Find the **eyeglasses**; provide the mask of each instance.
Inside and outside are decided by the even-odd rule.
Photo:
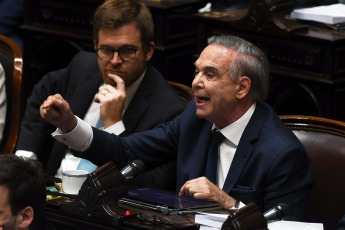
[[[113,59],[115,51],[116,52],[118,52],[118,54],[122,61],[127,61],[135,59],[136,51],[140,49],[141,48],[127,47],[122,47],[118,49],[114,49],[106,47],[96,48],[95,50],[97,54],[98,58],[104,61],[109,61],[112,59]]]

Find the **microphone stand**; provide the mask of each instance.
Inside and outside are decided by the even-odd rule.
[[[110,225],[118,226],[120,220],[125,214],[121,215],[118,209],[115,213],[117,200],[127,195],[128,186],[124,186],[126,179],[112,162],[108,162],[97,169],[89,175],[83,184],[75,200],[71,202],[61,204],[61,210],[94,222],[106,223]]]
[[[262,213],[258,208],[255,203],[252,202],[234,212],[230,213],[227,219],[223,224],[221,228],[221,230],[268,230],[267,225],[267,221]]]

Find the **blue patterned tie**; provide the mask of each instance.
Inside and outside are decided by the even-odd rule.
[[[89,161],[85,159],[81,158],[77,168],[79,170],[84,170],[89,172],[90,173],[97,169],[98,167],[98,166]],[[103,127],[103,122],[102,124],[101,118],[99,118],[95,126],[95,128],[96,128],[100,129],[99,128]]]
[[[221,143],[225,138],[220,131],[216,130],[212,130],[212,138],[208,155],[208,160],[207,160],[205,176],[212,182],[215,184],[216,184],[217,167],[218,161],[218,152],[219,146]]]

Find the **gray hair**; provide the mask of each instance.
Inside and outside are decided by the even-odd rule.
[[[248,76],[251,80],[251,87],[249,93],[254,101],[258,101],[266,99],[268,93],[269,87],[269,63],[265,55],[259,48],[255,46],[251,43],[245,40],[235,36],[221,35],[223,36],[213,36],[208,39],[208,45],[215,44],[220,45],[237,52],[236,59],[230,64],[229,69],[229,76],[233,81],[237,81],[240,76]]]

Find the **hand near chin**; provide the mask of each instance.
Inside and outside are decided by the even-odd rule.
[[[77,120],[69,106],[68,102],[64,100],[62,96],[59,94],[54,94],[56,95],[49,96],[43,103],[40,107],[40,114],[43,119],[60,129],[63,133],[67,133],[71,131],[75,128],[77,124]]]
[[[108,77],[114,80],[116,87],[108,84],[101,88],[95,97],[94,101],[100,103],[100,116],[105,129],[106,128],[114,124],[122,119],[122,114],[126,98],[125,88],[125,84],[123,80],[118,75],[109,74]]]
[[[193,179],[188,181],[181,187],[179,195],[185,195],[190,196],[196,199],[210,200],[211,201],[217,202],[221,204],[222,208],[228,208],[232,207],[235,203],[235,199],[230,196],[222,190],[220,189],[214,184],[205,177],[198,177],[200,178]]]

